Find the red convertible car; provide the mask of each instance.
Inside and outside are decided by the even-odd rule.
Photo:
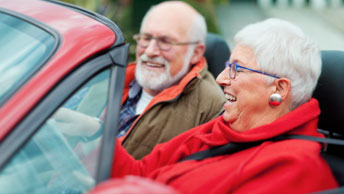
[[[35,0],[0,0],[0,143],[0,194],[19,194],[28,193],[33,194],[50,193],[54,194],[63,193],[69,194],[84,193],[94,188],[90,193],[120,193],[121,190],[112,189],[117,186],[129,186],[127,193],[152,193],[152,190],[137,190],[136,178],[132,179],[135,183],[113,180],[94,187],[109,178],[111,171],[116,130],[118,122],[125,70],[128,59],[128,47],[119,28],[110,20],[96,13],[88,11],[72,5],[52,0],[45,1]],[[343,143],[344,135],[341,125],[344,113],[344,78],[344,51],[322,51],[323,68],[314,97],[318,98],[322,111],[319,121],[319,126],[324,134],[339,139],[326,148],[322,154],[330,165],[341,187],[335,190],[322,192],[323,194],[344,193]],[[228,58],[229,48],[212,45],[217,39],[208,35],[206,56],[210,70],[215,76],[223,67],[214,65],[223,64]],[[96,120],[97,132],[84,131],[88,117]],[[154,185],[154,192],[159,193],[159,186]]]
[[[83,193],[94,187],[99,182],[108,179],[111,166],[115,136],[113,128],[117,127],[120,99],[121,99],[125,68],[128,58],[128,47],[119,28],[110,20],[98,14],[67,4],[57,1],[17,0],[1,0],[0,5],[0,142],[0,193]],[[83,123],[78,117],[68,117],[68,110],[72,110],[94,118],[99,118],[99,126],[106,126],[95,135],[83,134],[73,135],[71,131],[64,131],[72,123]],[[62,113],[70,120],[59,121],[60,110],[67,110]],[[82,144],[92,138],[92,143]],[[104,111],[105,106],[108,111]]]

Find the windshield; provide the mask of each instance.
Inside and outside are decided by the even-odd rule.
[[[18,88],[31,76],[50,55],[50,54],[54,48],[55,40],[53,36],[42,29],[23,20],[0,12],[0,89],[0,104],[3,104],[6,98],[10,95]]]

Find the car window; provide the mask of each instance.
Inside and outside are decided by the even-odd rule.
[[[108,100],[107,97],[110,75],[110,70],[104,70],[85,84],[68,99],[38,130],[26,144],[16,154],[0,173],[0,191],[4,193],[69,193],[82,193],[88,190],[94,186],[97,167],[97,161],[102,137],[103,121],[103,117]]]
[[[0,12],[0,86],[0,102],[4,101],[4,98],[11,93],[26,79],[49,57],[53,50],[56,41],[52,35],[34,25],[15,17]]]

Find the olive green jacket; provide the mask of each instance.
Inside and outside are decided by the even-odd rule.
[[[137,159],[139,159],[151,152],[155,145],[161,143],[165,142],[191,128],[207,122],[220,115],[223,111],[223,105],[225,101],[224,94],[220,87],[216,83],[212,75],[208,70],[204,57],[200,62],[193,66],[191,70],[178,84],[164,90],[154,97],[150,103],[145,109],[143,113],[136,119],[126,135],[119,139],[128,152]],[[127,69],[126,79],[124,93],[122,103],[128,98],[129,83],[133,80],[136,64],[130,64]]]

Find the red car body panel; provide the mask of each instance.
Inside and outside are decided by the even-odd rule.
[[[70,72],[84,60],[91,56],[92,54],[110,47],[113,45],[116,39],[115,34],[112,30],[103,24],[82,14],[71,10],[65,7],[42,1],[10,0],[0,1],[0,7],[14,11],[27,16],[36,20],[55,30],[59,34],[61,38],[58,48],[50,59],[35,75],[31,77],[29,81],[0,108],[0,142],[20,121],[49,91],[56,83]]]

